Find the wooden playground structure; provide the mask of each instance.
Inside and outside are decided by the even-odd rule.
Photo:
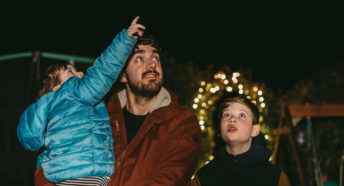
[[[277,153],[278,153],[281,135],[287,135],[289,143],[291,145],[297,168],[299,178],[302,186],[306,186],[304,171],[301,166],[300,159],[299,159],[297,150],[294,138],[292,133],[293,129],[298,123],[301,119],[305,117],[309,119],[313,117],[344,117],[344,104],[308,104],[302,105],[291,104],[282,106],[281,110],[281,114],[278,126],[274,131],[274,135],[276,136],[272,164],[276,164]],[[340,179],[339,183],[342,183],[342,180]]]

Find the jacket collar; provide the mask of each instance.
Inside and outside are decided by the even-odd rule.
[[[267,148],[262,145],[254,145],[246,152],[235,156],[230,154],[226,151],[226,148],[224,147],[220,149],[214,153],[216,159],[219,159],[226,162],[227,164],[231,164],[232,166],[235,162],[236,163],[240,166],[247,167],[251,166],[251,165],[259,162],[262,163],[267,163],[272,153]]]
[[[171,102],[171,96],[169,92],[163,87],[162,87],[158,94],[156,99],[149,111],[149,113],[153,112],[153,111],[158,109],[159,108],[164,107],[170,104]],[[126,106],[127,98],[127,94],[125,89],[117,93],[120,102],[121,108],[124,108],[125,104]]]

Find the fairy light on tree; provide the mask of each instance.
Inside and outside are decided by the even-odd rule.
[[[223,94],[225,92],[231,93],[236,92],[239,94],[246,95],[253,103],[257,105],[261,113],[265,111],[267,104],[266,106],[264,95],[264,84],[252,83],[239,72],[234,72],[229,75],[223,72],[219,72],[214,74],[213,78],[210,82],[202,81],[200,82],[200,86],[195,94],[194,101],[192,107],[197,115],[200,127],[203,133],[203,142],[201,158],[199,166],[200,167],[213,158],[212,153],[215,146],[214,138],[215,132],[213,120],[213,116],[212,115],[216,108],[215,103]],[[264,134],[267,140],[271,139],[270,135],[271,131],[264,122],[263,114],[262,113],[259,119],[261,125],[261,129]]]

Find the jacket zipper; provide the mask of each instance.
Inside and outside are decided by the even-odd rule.
[[[239,184],[236,182],[238,182],[237,177],[238,179],[238,160],[236,156],[234,159],[234,176],[235,174],[234,179],[235,177],[234,182],[235,184],[233,185],[235,185]]]

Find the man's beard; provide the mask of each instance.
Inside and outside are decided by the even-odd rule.
[[[163,80],[162,76],[161,75],[161,79],[155,78],[157,79],[149,80],[148,81],[148,82],[144,84],[143,85],[143,81],[145,74],[154,72],[157,76],[158,77],[160,77],[160,75],[157,71],[153,70],[154,71],[147,71],[142,74],[142,81],[137,82],[136,85],[129,77],[127,73],[126,76],[128,81],[128,85],[133,93],[137,96],[149,98],[151,98],[158,94],[161,89]]]

